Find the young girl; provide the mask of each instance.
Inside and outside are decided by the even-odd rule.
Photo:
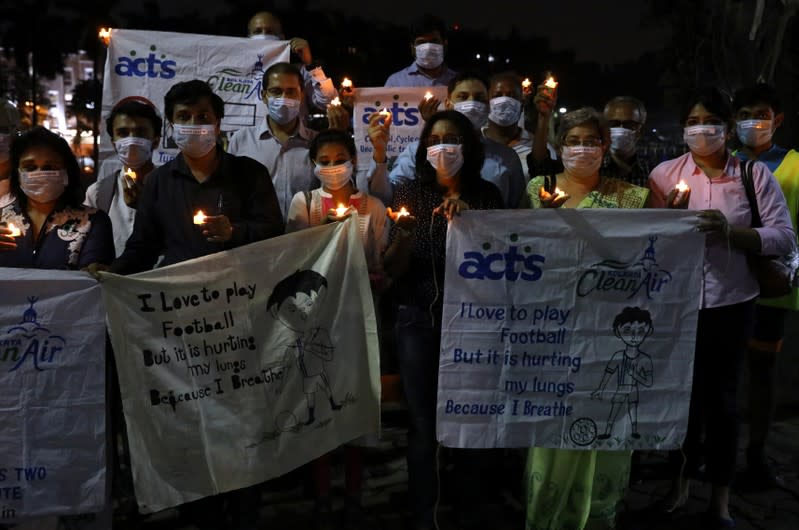
[[[308,192],[298,192],[293,198],[288,211],[287,233],[314,226],[346,219],[351,212],[357,212],[372,287],[376,291],[383,282],[382,255],[386,245],[387,233],[385,229],[386,209],[381,201],[356,188],[353,182],[356,149],[352,138],[342,130],[324,130],[314,138],[309,148],[309,155],[315,166],[314,172],[323,186]],[[361,522],[361,486],[363,466],[361,447],[347,444],[344,448],[345,458],[345,487],[347,497],[345,507],[345,522],[347,528],[357,528]],[[322,528],[330,525],[330,455],[326,454],[313,462],[314,483],[317,496],[315,515],[317,527]],[[341,206],[348,207],[347,213],[338,217],[335,209]]]

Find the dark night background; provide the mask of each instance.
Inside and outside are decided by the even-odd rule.
[[[6,55],[14,55],[19,72],[0,71],[0,94],[21,90],[8,80],[25,73],[30,50],[40,75],[51,75],[59,71],[62,54],[83,49],[92,57],[103,52],[97,44],[97,29],[102,26],[195,33],[245,36],[247,19],[258,10],[270,10],[281,16],[286,35],[309,39],[314,56],[337,83],[346,74],[359,86],[381,86],[389,74],[411,63],[406,24],[425,10],[441,17],[450,28],[447,63],[456,70],[476,69],[487,74],[510,68],[538,83],[549,69],[560,80],[559,105],[569,108],[588,104],[600,108],[612,95],[631,94],[644,100],[650,112],[648,128],[676,131],[680,97],[697,85],[714,84],[730,95],[738,88],[759,78],[776,85],[783,96],[787,120],[776,140],[786,145],[799,145],[798,106],[795,95],[799,79],[799,37],[795,14],[799,0],[761,0],[765,11],[752,41],[749,37],[758,0],[626,0],[603,2],[573,0],[520,2],[508,0],[485,2],[440,1],[387,3],[364,0],[273,0],[176,0],[168,2],[125,0],[4,0],[0,9],[0,45]]]

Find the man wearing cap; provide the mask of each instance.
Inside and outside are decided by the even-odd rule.
[[[162,121],[153,104],[145,98],[137,96],[123,98],[115,105],[106,121],[107,132],[112,139],[117,156],[121,166],[105,178],[100,178],[88,188],[84,203],[88,206],[103,210],[111,217],[116,256],[120,256],[125,248],[125,244],[133,230],[138,197],[145,180],[154,168],[152,161],[152,151],[159,143]]]

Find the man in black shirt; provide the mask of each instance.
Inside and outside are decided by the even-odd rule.
[[[155,170],[147,180],[139,200],[134,228],[123,253],[112,265],[111,271],[122,275],[152,269],[159,257],[163,255],[163,266],[233,248],[282,234],[284,227],[275,191],[266,168],[251,159],[227,154],[217,144],[221,121],[224,114],[224,101],[201,79],[174,84],[165,96],[165,115],[172,130],[172,136],[181,151],[175,159]],[[195,224],[194,218],[201,210],[205,216],[203,224]]]

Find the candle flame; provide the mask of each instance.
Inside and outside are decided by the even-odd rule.
[[[335,210],[337,218],[338,217],[342,217],[346,214],[349,209],[349,207],[344,205],[343,203],[339,203],[338,207]]]
[[[382,115],[390,116],[391,114],[391,113],[387,108],[383,108],[380,112],[381,116]]]
[[[677,191],[681,192],[685,192],[689,190],[689,186],[683,181],[685,180],[680,180],[678,184],[676,186]]]
[[[334,98],[333,99],[330,103],[331,106],[340,106],[341,104],[340,98],[338,96]]]
[[[131,180],[136,181],[137,177],[136,172],[131,168],[127,168],[124,173],[125,176],[130,178]]]
[[[18,228],[12,223],[8,223],[6,228],[11,231],[10,236],[13,237],[17,237],[21,236],[21,230]]]
[[[558,86],[558,82],[551,76],[549,76],[546,81],[545,84],[548,88],[553,89],[557,87]]]
[[[198,212],[194,215],[193,219],[193,223],[196,225],[201,225],[205,223],[206,217],[202,210],[198,210]]]
[[[525,88],[529,88],[532,84],[531,80],[529,78],[525,78],[522,82],[522,87]]]
[[[557,187],[556,187],[554,191],[555,199],[560,198],[566,195],[565,192],[564,192]]]
[[[410,213],[403,205],[397,213],[397,219],[398,219],[405,216],[410,216]]]
[[[424,98],[426,101],[431,99],[432,97],[433,99],[433,94],[429,91],[427,91],[424,96]]]
[[[345,77],[342,81],[341,86],[344,88],[352,88],[353,84],[351,80],[349,78]]]
[[[109,28],[101,27],[98,33],[98,37],[106,46],[109,44],[111,35],[111,29]]]

